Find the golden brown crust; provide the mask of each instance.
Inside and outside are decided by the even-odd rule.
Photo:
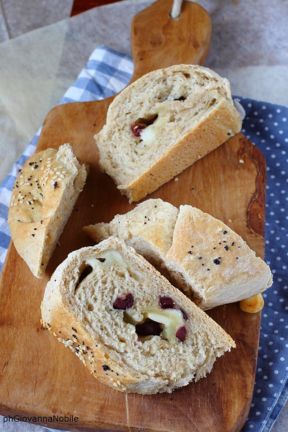
[[[35,154],[26,162],[15,183],[10,204],[8,218],[12,239],[17,251],[27,264],[33,274],[37,277],[41,277],[65,225],[80,192],[83,188],[86,180],[87,172],[85,165],[80,165],[73,153],[70,145],[66,144],[57,149],[48,149]]]
[[[62,302],[59,303],[51,315],[51,324],[43,322],[43,326],[47,328],[57,339],[61,343],[72,351],[88,369],[92,375],[102,383],[107,385],[119,391],[125,391],[126,387],[134,384],[138,381],[127,374],[124,378],[122,375],[120,381],[117,369],[117,364],[111,358],[103,345],[98,341],[97,343],[89,337],[89,335],[83,328],[80,322],[76,321],[74,316],[70,313]]]
[[[130,202],[138,201],[161,186],[184,170],[228,140],[230,136],[234,135],[240,131],[241,127],[241,121],[233,106],[227,100],[222,99],[215,109],[195,128],[174,146],[168,149],[166,153],[152,166],[138,178],[127,186],[118,186],[119,190],[128,197]]]

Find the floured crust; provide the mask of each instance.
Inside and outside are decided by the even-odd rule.
[[[127,195],[130,201],[138,201],[178,174],[241,130],[241,118],[232,101],[229,82],[210,70],[201,66],[189,65],[176,65],[151,72],[130,85],[114,99],[108,110],[106,123],[102,130],[95,136],[100,155],[100,165],[105,172],[112,176],[121,192]],[[129,129],[138,118],[148,118],[152,115],[157,116],[153,124],[145,128],[138,140]],[[180,98],[185,92],[185,100]]]
[[[252,251],[244,240],[221,221],[198,209],[188,205],[180,206],[178,217],[174,231],[172,244],[166,256],[166,264],[170,270],[182,275],[182,281],[186,282],[186,290],[188,285],[200,300],[200,307],[204,309],[210,309],[219,305],[238,301],[250,297],[267,289],[272,285],[272,274],[267,264]]]
[[[211,371],[214,361],[226,351],[230,350],[235,344],[228,334],[155,270],[149,263],[118,239],[112,237],[96,246],[83,248],[70,254],[66,260],[57,268],[46,288],[44,297],[41,307],[42,322],[57,338],[61,342],[75,353],[95,377],[103,383],[121,391],[151,394],[164,391],[169,392],[176,388],[187,384],[192,380],[201,378]],[[200,334],[209,335],[209,339],[203,339],[203,344],[208,344],[212,347],[206,349],[210,356],[203,364],[203,360],[199,360],[202,365],[196,373],[188,370],[181,381],[174,382],[172,378],[173,374],[171,369],[171,380],[164,375],[158,373],[154,376],[153,369],[145,372],[134,371],[130,365],[132,360],[128,361],[130,354],[129,347],[119,356],[121,341],[115,341],[115,337],[111,339],[108,345],[103,343],[103,335],[90,331],[89,327],[85,326],[85,320],[77,319],[77,315],[71,306],[75,287],[75,269],[88,257],[100,255],[106,250],[114,250],[119,251],[127,262],[138,272],[141,267],[144,284],[149,283],[158,289],[174,298],[177,302],[197,324]],[[113,354],[118,355],[118,361],[113,360]],[[83,303],[81,310],[86,307]],[[108,332],[115,335],[115,331]],[[104,283],[101,289],[105,290]],[[141,356],[138,361],[141,363]],[[133,293],[137,297],[137,292]],[[109,349],[109,345],[113,347]]]
[[[180,206],[179,212],[176,207],[159,199],[155,200],[151,199],[140,204],[133,210],[123,215],[118,215],[108,224],[89,225],[85,230],[96,242],[113,235],[117,236],[133,246],[135,250],[154,264],[160,262],[168,273],[169,279],[203,309],[210,309],[219,305],[239,301],[255,295],[269,288],[272,283],[272,275],[270,269],[262,259],[256,256],[243,239],[221,221],[198,209],[188,205]],[[162,244],[165,244],[165,248],[159,249],[159,236],[162,237]],[[164,220],[159,219],[157,223],[153,223],[156,219],[159,211]],[[150,211],[156,214],[153,219]],[[169,211],[164,207],[169,204]],[[149,220],[144,217],[149,213]],[[157,207],[152,206],[154,202]]]
[[[81,165],[73,154],[72,147],[68,144],[63,144],[58,150],[50,148],[35,154],[26,162],[15,183],[9,209],[8,220],[14,245],[17,251],[27,264],[33,274],[37,277],[41,277],[46,267],[80,192],[83,188],[87,177],[87,171],[85,165]]]
[[[134,209],[127,213],[122,215],[116,215],[112,221],[108,223],[99,223],[94,225],[90,225],[83,228],[86,233],[97,243],[102,240],[111,236],[115,236],[125,240],[127,244],[134,247],[139,253],[145,255],[145,250],[150,252],[151,257],[154,253],[156,259],[160,260],[167,252],[171,245],[173,236],[174,227],[177,219],[178,209],[171,204],[160,199],[150,199],[138,204]]]

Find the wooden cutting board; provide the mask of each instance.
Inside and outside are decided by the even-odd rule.
[[[89,163],[91,169],[86,186],[78,201],[49,265],[46,276],[39,280],[33,277],[25,264],[10,245],[0,288],[0,411],[2,415],[44,416],[63,415],[80,417],[78,422],[58,423],[54,421],[49,426],[87,430],[98,428],[114,430],[192,432],[232,432],[240,430],[246,419],[252,395],[258,346],[260,314],[247,314],[240,311],[238,303],[220,307],[208,313],[236,340],[237,348],[217,361],[212,372],[207,378],[173,393],[151,396],[125,395],[100,384],[89,373],[74,355],[41,327],[39,308],[45,286],[56,266],[73,250],[92,243],[81,231],[82,225],[109,220],[117,213],[125,212],[132,208],[125,197],[121,196],[110,178],[99,171],[97,151],[92,136],[102,127],[110,100],[98,102],[69,104],[56,107],[47,115],[38,148],[56,147],[70,141],[79,160]],[[195,205],[221,219],[246,239],[249,245],[262,257],[263,249],[265,162],[261,154],[243,135],[239,134],[198,162],[151,195],[168,201],[177,206],[183,203]],[[135,66],[134,79],[155,68],[180,63],[202,63],[207,52],[211,33],[211,24],[208,14],[197,4],[185,3],[181,16],[176,21],[168,17],[172,1],[160,0],[136,16],[132,26],[132,43]]]

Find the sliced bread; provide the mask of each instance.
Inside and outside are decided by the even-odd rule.
[[[86,233],[97,243],[111,236],[115,236],[125,240],[126,243],[134,248],[139,253],[153,261],[153,263],[162,262],[163,258],[171,246],[172,242],[174,229],[178,213],[178,209],[171,204],[160,199],[149,199],[137,205],[134,209],[123,215],[116,215],[110,223],[99,223],[95,225],[90,225],[83,228]]]
[[[87,172],[85,165],[81,165],[73,154],[72,147],[68,144],[63,144],[58,150],[50,148],[35,154],[26,162],[15,183],[9,210],[8,220],[14,245],[17,251],[27,264],[34,276],[41,277],[45,269],[77,199],[79,194],[83,188],[86,180]]]
[[[122,241],[112,237],[95,246],[83,248],[70,254],[67,258],[56,270],[46,288],[41,308],[42,322],[64,345],[73,351],[96,378],[117,390],[145,394],[168,392],[204,377],[210,372],[216,359],[236,345],[226,332],[178,290],[171,285],[155,268]]]
[[[130,201],[137,201],[149,194],[204,156],[219,146],[241,130],[241,117],[234,105],[232,100],[229,82],[214,72],[204,67],[193,65],[176,65],[151,72],[131,84],[115,98],[108,109],[106,123],[102,129],[95,137],[100,156],[100,167],[113,178],[121,192],[127,195]]]
[[[252,251],[243,239],[221,221],[195,207],[184,205],[179,209],[159,199],[150,199],[140,204],[133,210],[123,215],[118,215],[108,224],[97,224],[88,226],[84,229],[96,242],[113,235],[123,239],[155,265],[155,256],[169,274],[169,279],[181,289],[203,309],[210,309],[219,305],[230,303],[245,299],[260,293],[272,285],[272,274],[267,264]],[[165,247],[159,248],[159,238]]]
[[[182,205],[179,210],[177,221],[174,229],[172,245],[166,255],[166,265],[184,291],[190,296],[195,298],[201,308],[208,309],[227,303],[231,303],[248,298],[264,291],[272,285],[272,275],[269,267],[261,258],[257,257],[255,253],[242,238],[221,221],[194,207],[187,205]]]

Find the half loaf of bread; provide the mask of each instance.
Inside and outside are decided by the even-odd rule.
[[[221,221],[195,207],[188,205],[182,205],[179,209],[160,199],[149,199],[138,205],[131,211],[122,215],[116,215],[110,223],[101,223],[85,227],[84,230],[97,242],[112,235],[123,239],[154,264],[158,261],[169,273],[170,279],[203,309],[210,309],[222,304],[231,303],[248,298],[269,288],[272,283],[272,275],[268,265],[251,250],[244,240],[230,228]]]
[[[127,195],[130,201],[137,201],[149,194],[204,156],[219,146],[241,130],[241,117],[234,105],[232,100],[229,82],[214,72],[204,67],[193,65],[176,65],[154,71],[147,74],[130,85],[115,98],[108,109],[106,123],[102,129],[95,137],[96,142],[100,155],[100,167],[113,178],[121,192]]]
[[[93,247],[87,247],[71,253],[68,257],[56,270],[46,288],[41,308],[43,324],[66,346],[73,351],[96,378],[118,390],[146,394],[171,391],[206,376],[211,370],[216,359],[235,346],[234,342],[226,332],[178,290],[171,285],[155,268],[122,241],[112,237]]]
[[[72,146],[65,144],[56,149],[49,148],[34,155],[26,162],[15,183],[9,210],[8,220],[14,245],[17,251],[27,264],[33,274],[37,277],[41,277],[45,269],[77,199],[79,194],[83,188],[86,180],[87,172],[85,165],[81,165],[73,154]]]

